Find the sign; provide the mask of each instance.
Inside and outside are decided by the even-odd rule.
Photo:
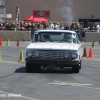
[[[38,17],[38,10],[34,10],[33,13],[33,17]]]
[[[0,18],[12,18],[12,14],[0,14]]]
[[[33,16],[36,17],[43,17],[50,18],[50,11],[46,10],[47,11],[37,10],[33,10]]]
[[[50,17],[50,11],[45,11],[45,17]]]
[[[5,4],[5,0],[0,0],[0,14],[5,14],[6,12]]]

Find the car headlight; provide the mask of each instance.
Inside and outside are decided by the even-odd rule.
[[[72,53],[72,58],[74,58],[74,59],[78,57],[78,54],[76,53]]]
[[[69,53],[65,53],[64,57],[67,58],[69,57]]]
[[[32,56],[32,52],[30,51],[31,52],[27,52],[27,56],[30,57]]]
[[[34,53],[35,57],[39,57],[40,53],[39,55],[39,52],[36,52]]]

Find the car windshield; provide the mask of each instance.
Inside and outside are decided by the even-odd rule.
[[[35,34],[35,42],[65,42],[72,43],[73,42],[73,38],[75,38],[75,33],[74,35],[70,32],[38,32],[36,33]]]

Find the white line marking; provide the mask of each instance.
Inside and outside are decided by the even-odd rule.
[[[36,85],[24,85],[20,86],[13,86],[9,87],[11,86],[1,87],[2,88],[15,88],[26,87],[34,87]]]
[[[84,87],[96,90],[99,90],[100,92],[100,88],[89,87],[94,84],[86,84],[74,83],[68,83],[62,82],[60,83],[48,83],[51,85],[55,85],[68,86],[77,86]]]
[[[68,83],[62,82],[60,83],[48,83],[51,85],[56,85],[69,86],[89,86],[93,84],[86,84],[74,83]]]
[[[21,96],[21,98],[25,98],[29,100],[40,100],[38,99],[32,98],[24,96]],[[2,93],[9,94],[13,94],[13,93],[3,92],[5,91],[0,91]],[[14,94],[14,95],[15,95],[16,94]]]
[[[14,64],[18,64],[23,65],[24,63],[13,62],[9,61],[2,61],[2,63],[7,63]]]
[[[68,83],[62,82],[60,83],[48,83],[51,85],[55,85],[68,86],[77,86],[84,87],[96,90],[99,90],[100,92],[100,88],[89,87],[94,84],[86,84],[74,83]]]
[[[91,88],[89,89],[99,90],[100,92],[100,88],[96,88],[87,86],[83,86],[81,87]]]

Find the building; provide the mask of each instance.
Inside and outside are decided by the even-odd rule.
[[[88,21],[86,20],[91,21],[100,21],[99,18],[100,20],[99,8],[100,10],[100,0],[5,0],[6,9],[6,13],[11,14],[12,14],[12,18],[6,20],[9,21],[15,21],[16,19],[16,6],[18,5],[20,8],[20,20],[23,21],[25,17],[26,18],[30,16],[33,15],[33,10],[50,10],[50,20],[56,22],[78,22],[79,20],[81,21],[83,20]]]

